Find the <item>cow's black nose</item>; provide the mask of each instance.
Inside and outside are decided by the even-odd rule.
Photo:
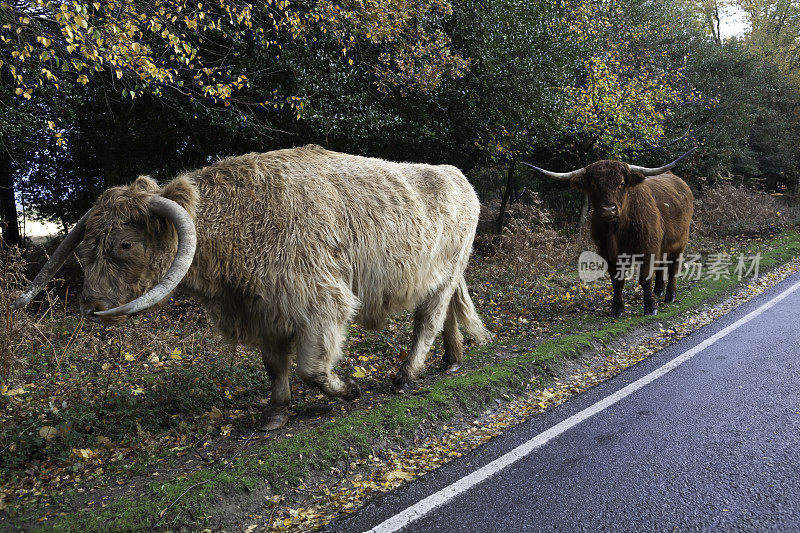
[[[603,206],[601,212],[602,216],[609,217],[617,216],[618,212],[617,211],[617,206],[615,205],[612,205],[608,206]]]

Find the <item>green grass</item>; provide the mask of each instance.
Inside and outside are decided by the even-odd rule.
[[[708,279],[690,284],[681,282],[678,302],[661,308],[658,316],[641,316],[640,302],[630,302],[622,319],[576,317],[558,326],[559,335],[531,347],[535,339],[523,337],[504,339],[502,343],[473,349],[467,361],[468,373],[440,379],[410,395],[392,397],[370,410],[360,410],[316,428],[265,445],[256,452],[236,459],[229,465],[215,464],[184,479],[152,484],[137,498],[121,497],[104,509],[88,509],[42,524],[42,530],[69,531],[120,531],[157,526],[161,528],[194,528],[201,526],[212,497],[237,491],[246,492],[254,490],[261,484],[268,484],[275,493],[317,471],[323,471],[355,453],[366,454],[373,443],[390,441],[402,445],[416,432],[423,420],[437,419],[445,422],[459,411],[456,407],[477,413],[501,393],[520,393],[542,367],[551,362],[574,356],[591,348],[593,342],[607,342],[647,323],[672,318],[724,294],[739,283],[735,279]],[[765,272],[800,254],[800,235],[792,232],[753,246],[750,253],[762,252],[761,272]],[[526,347],[517,355],[489,364],[500,344]],[[169,510],[161,520],[159,515],[167,506]]]

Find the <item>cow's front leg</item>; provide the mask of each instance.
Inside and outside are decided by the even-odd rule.
[[[655,306],[655,300],[652,289],[653,275],[653,254],[645,254],[639,275],[639,281],[643,291],[644,315],[656,315],[658,312]]]
[[[611,317],[618,318],[623,314],[624,306],[623,291],[625,279],[625,271],[618,265],[610,271],[613,293],[613,298],[611,312]]]
[[[283,426],[288,421],[291,395],[289,376],[290,369],[289,344],[288,340],[266,345],[262,349],[262,360],[270,378],[271,386],[271,392],[268,404],[262,413],[261,430],[274,430]]]
[[[416,382],[417,377],[424,367],[426,357],[436,336],[442,329],[453,292],[453,286],[438,291],[431,295],[416,308],[414,315],[414,322],[411,346],[408,356],[401,366],[400,370],[395,377],[392,384],[392,391],[399,393],[405,392],[409,386]],[[450,354],[445,357],[454,355]]]

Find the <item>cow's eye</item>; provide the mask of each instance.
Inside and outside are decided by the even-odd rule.
[[[121,244],[121,248],[125,250],[131,249],[132,245],[130,242],[124,241]]]

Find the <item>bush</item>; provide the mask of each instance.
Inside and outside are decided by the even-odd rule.
[[[479,229],[487,232],[477,234],[475,242],[475,254],[486,258],[492,263],[503,265],[502,270],[517,276],[524,273],[528,277],[571,262],[589,244],[585,242],[577,242],[572,236],[565,236],[552,228],[552,215],[540,200],[536,193],[531,193],[530,203],[526,204],[519,203],[508,206],[503,230],[500,235],[494,234],[495,226],[499,211],[499,201],[482,205]]]
[[[545,207],[538,194],[527,190],[525,196],[526,203],[515,203],[508,205],[506,210],[504,228],[508,226],[515,221],[531,227],[549,225],[553,221],[549,210]],[[495,233],[501,203],[498,199],[491,202],[481,204],[481,208],[478,226],[478,233]]]
[[[3,316],[2,325],[0,332],[0,384],[9,382],[15,370],[21,367],[24,361],[19,355],[23,346],[28,344],[28,340],[33,333],[34,325],[28,316],[21,312],[12,310],[11,305],[18,295],[20,290],[29,284],[24,274],[25,264],[18,248],[14,248],[0,252],[0,312]]]
[[[782,227],[795,221],[797,217],[796,209],[791,207],[769,195],[742,187],[730,185],[723,186],[707,190],[696,203],[695,214],[693,220],[693,234],[704,238],[715,238],[739,235],[770,235]]]

